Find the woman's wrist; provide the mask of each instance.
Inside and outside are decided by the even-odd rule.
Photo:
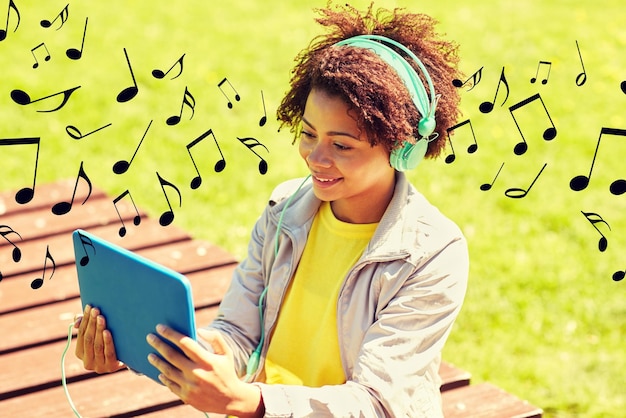
[[[239,400],[232,405],[233,410],[230,414],[241,418],[255,418],[264,416],[265,410],[260,387],[254,384],[242,382],[241,388],[238,392],[240,396]]]

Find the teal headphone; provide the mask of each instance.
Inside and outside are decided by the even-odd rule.
[[[340,41],[334,45],[339,46],[351,46],[368,49],[373,51],[396,71],[406,86],[422,118],[418,125],[418,132],[420,136],[414,145],[407,141],[400,147],[393,150],[390,156],[390,163],[397,171],[403,171],[415,168],[426,154],[428,143],[437,138],[438,134],[433,134],[436,127],[435,112],[439,97],[435,92],[433,83],[424,65],[414,53],[397,41],[380,35],[359,35]],[[409,56],[417,65],[427,82],[428,92],[417,73],[405,58],[388,45],[395,46]]]

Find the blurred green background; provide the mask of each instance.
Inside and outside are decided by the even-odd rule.
[[[572,177],[588,173],[602,127],[626,129],[626,97],[619,84],[626,79],[626,34],[621,0],[582,1],[494,0],[419,2],[421,1],[377,1],[376,6],[407,8],[432,15],[440,21],[440,31],[461,45],[461,68],[468,78],[482,67],[481,78],[474,88],[462,87],[464,119],[469,119],[479,147],[472,155],[465,150],[473,142],[469,123],[457,129],[453,139],[455,162],[428,161],[409,174],[416,186],[437,206],[460,225],[469,240],[472,263],[467,301],[444,351],[445,359],[471,372],[474,382],[489,381],[543,408],[548,417],[591,417],[620,416],[626,408],[625,281],[613,282],[612,273],[626,269],[625,196],[609,194],[610,183],[625,176],[626,137],[603,134],[589,187],[576,193],[568,187]],[[306,174],[288,131],[278,132],[274,111],[287,87],[294,56],[321,30],[314,22],[313,8],[325,6],[325,1],[286,0],[261,2],[238,0],[220,3],[189,0],[174,2],[120,1],[69,2],[67,21],[43,29],[41,19],[54,19],[66,5],[67,1],[14,1],[22,18],[15,33],[16,13],[10,9],[6,39],[0,42],[0,138],[41,137],[37,183],[76,177],[81,161],[93,184],[115,197],[128,188],[137,204],[156,218],[168,208],[155,172],[181,189],[182,207],[178,207],[176,194],[168,190],[175,215],[174,225],[243,257],[250,230],[273,187],[282,180]],[[34,147],[0,147],[1,190],[20,189],[32,183]],[[204,181],[195,191],[188,184],[196,174],[185,146],[211,128],[227,163],[221,174],[212,170],[220,155],[211,136],[192,149]],[[58,106],[61,96],[21,107],[11,100],[10,91],[21,88],[34,100],[80,85],[63,108],[53,113],[36,112]],[[139,90],[135,99],[118,104],[116,95],[132,82],[123,49],[128,55]],[[594,224],[609,240],[606,252],[598,251],[598,233],[580,211],[597,213],[609,224]],[[268,148],[253,147],[270,167],[264,176],[258,172],[259,159],[236,138],[253,137]],[[152,69],[168,69],[185,53],[183,73],[176,79],[152,77]],[[194,117],[185,105],[179,125],[168,126],[165,119],[180,112],[185,88],[195,100]],[[479,112],[478,105],[493,98],[504,67],[510,96],[501,85],[492,113]],[[145,132],[145,138],[128,171],[120,175],[111,172],[115,161],[130,158]],[[82,59],[70,61],[64,53],[69,48],[79,48],[87,16],[88,22]],[[233,102],[232,110],[217,86],[226,76],[240,96],[237,102],[227,83],[222,86]],[[84,134],[111,123],[107,127],[78,141],[65,131],[71,124]],[[549,124],[548,113],[558,131],[555,140],[545,141],[540,137]],[[522,200],[505,196],[508,188],[526,188],[533,186]],[[513,146],[521,140],[520,130],[529,145],[526,154],[514,155]],[[546,110],[537,99],[511,113],[508,108],[539,93]],[[492,182],[499,168],[503,168],[490,191],[480,191],[480,184]],[[45,62],[43,48],[32,49],[44,41],[52,58]],[[263,112],[262,96],[267,110],[267,124],[258,126]],[[552,62],[547,83],[541,83],[548,70],[540,61]],[[586,83],[575,84],[585,65]],[[360,0],[351,3],[361,9],[370,3]],[[6,14],[0,4],[0,29]]]

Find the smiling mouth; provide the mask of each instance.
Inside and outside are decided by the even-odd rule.
[[[331,185],[341,180],[341,178],[322,178],[315,176],[313,176],[313,178],[318,184],[327,185]]]

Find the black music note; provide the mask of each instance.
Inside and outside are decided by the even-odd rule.
[[[148,125],[142,137],[131,158],[130,161],[122,160],[117,161],[114,165],[112,169],[115,174],[122,174],[126,172],[132,163],[139,149],[140,148],[153,121],[152,119]]]
[[[576,41],[576,45],[582,68],[583,71],[579,74],[577,76],[575,80],[577,86],[581,86],[586,82],[587,76],[579,46],[577,39]]]
[[[538,93],[509,107],[509,110],[517,128],[523,140],[514,146],[514,153],[517,155],[522,155],[528,150],[528,146],[520,127],[515,117],[514,112],[519,109],[537,100],[540,101],[549,120],[551,126],[544,131],[543,138],[546,141],[551,141],[556,137],[557,131],[549,113],[541,97]]]
[[[160,79],[164,78],[177,64],[180,68],[178,74],[171,78],[171,80],[172,80],[178,77],[182,74],[183,68],[183,60],[185,56],[185,52],[172,66],[168,71],[164,73],[162,70],[158,69],[154,69],[152,72],[153,77]]]
[[[197,174],[198,175],[191,180],[190,187],[195,190],[201,186],[202,180],[200,172],[196,164],[190,149],[209,136],[210,134],[213,138],[221,157],[216,163],[214,167],[215,172],[220,172],[224,170],[226,163],[224,156],[217,140],[211,128],[189,143],[186,147],[192,162]]]
[[[450,145],[452,153],[445,158],[445,163],[449,164],[455,161],[456,156],[450,135],[450,133],[456,129],[461,127],[465,125],[469,125],[472,135],[473,143],[468,146],[467,152],[471,154],[477,151],[478,146],[472,125],[470,119],[461,122],[451,127],[446,130],[447,135]]]
[[[18,246],[6,236],[10,234],[16,234],[22,241],[22,238],[20,234],[13,230],[10,226],[6,225],[0,225],[0,235],[10,244],[14,247],[12,251],[12,257],[13,261],[17,263],[21,260],[22,255],[21,251]]]
[[[112,125],[112,123],[109,123],[105,125],[92,131],[85,134],[82,134],[80,130],[74,126],[70,125],[66,126],[66,131],[69,136],[76,140],[78,140],[82,139],[86,137],[107,127]]]
[[[179,199],[179,207],[183,206],[182,205],[182,196],[179,189],[175,185],[161,177],[157,171],[156,173],[168,206],[170,210],[163,212],[159,219],[160,226],[166,226],[172,223],[174,219],[174,213],[168,196],[165,190],[165,186],[168,186],[172,188],[177,192]]]
[[[37,147],[34,168],[33,183],[32,187],[26,187],[21,189],[16,193],[15,198],[16,202],[20,204],[25,204],[29,202],[33,199],[35,190],[37,172],[39,151],[40,145],[40,138],[39,137],[35,138],[10,138],[0,139],[0,146],[21,145],[36,145]]]
[[[10,13],[12,9],[15,13],[17,17],[17,21],[14,29],[13,32],[16,32],[19,26],[21,20],[20,13],[13,0],[10,0],[9,2],[6,22],[5,29],[0,29],[0,41],[3,41],[7,36],[9,22],[10,14]]]
[[[266,146],[261,143],[255,138],[251,137],[241,138],[237,137],[238,140],[243,144],[260,159],[258,167],[259,173],[263,175],[267,173],[268,167],[267,163],[253,148],[257,146],[262,146],[269,154],[269,151]]]
[[[547,84],[549,77],[552,63],[548,61],[539,61],[535,76],[530,79],[531,84],[532,83],[536,83],[539,72],[539,68],[540,69],[542,65],[546,65],[548,67],[547,74],[545,78],[540,81],[543,85]]]
[[[623,93],[626,94],[626,80],[625,80],[621,82],[620,86]]]
[[[74,201],[79,182],[81,178],[87,183],[88,187],[88,194],[80,205],[84,205],[90,196],[92,191],[92,185],[90,180],[83,168],[83,162],[81,162],[74,189],[71,200],[68,202],[60,202],[56,204],[52,207],[52,213],[56,215],[63,215],[68,213],[72,208]]]
[[[609,225],[599,214],[591,212],[587,212],[581,211],[581,212],[601,236],[598,242],[598,248],[600,252],[604,252],[608,246],[608,241],[596,225],[598,223],[603,223],[611,230]]]
[[[54,274],[56,269],[56,263],[49,250],[49,246],[47,246],[46,251],[46,255],[44,261],[42,277],[34,279],[31,283],[31,288],[35,290],[40,288],[43,286],[46,273],[47,265],[47,261],[50,260],[52,264],[52,272],[48,279],[50,280]]]
[[[510,188],[505,191],[505,195],[508,197],[513,198],[522,198],[526,196],[541,174],[547,165],[545,162],[543,166],[537,175],[527,189],[517,188]]]
[[[166,121],[166,124],[171,126],[176,125],[180,122],[182,115],[185,104],[191,109],[191,115],[189,119],[193,118],[195,106],[195,99],[189,91],[187,87],[185,87],[183,98],[179,115],[170,116]]]
[[[460,88],[466,84],[471,81],[470,85],[472,86],[466,91],[469,91],[473,89],[481,80],[482,76],[482,71],[484,67],[482,67],[478,70],[464,82],[458,79],[453,79],[452,83],[454,87]]]
[[[267,114],[265,102],[263,92],[261,89],[261,95],[263,107],[263,116],[260,118],[259,125],[261,127],[265,125],[267,120]]]
[[[56,20],[60,18],[62,23],[60,25],[56,30],[62,29],[61,28],[67,20],[69,16],[69,5],[68,3],[54,19],[52,22],[48,20],[44,19],[45,20],[41,20],[40,25],[45,28],[48,28],[52,26]]]
[[[128,67],[133,81],[133,85],[123,89],[117,96],[117,101],[121,103],[126,102],[132,99],[137,95],[138,91],[138,87],[126,49],[127,48],[123,48]]]
[[[122,225],[118,232],[120,237],[124,237],[127,231],[122,217],[118,209],[117,204],[122,199],[127,196],[129,197],[134,208],[136,212],[136,216],[133,219],[133,225],[138,226],[141,222],[141,217],[129,190],[126,190],[112,201],[119,218]]]
[[[612,279],[617,282],[623,280],[626,275],[626,271],[617,271],[613,274]]]
[[[572,178],[570,182],[570,188],[574,191],[580,191],[586,188],[589,184],[592,173],[599,148],[602,137],[603,134],[610,135],[621,136],[626,137],[626,129],[619,129],[602,127],[600,133],[596,146],[588,176],[580,175]],[[622,179],[619,179],[610,184],[610,192],[615,195],[620,195],[626,192],[626,180]]]
[[[31,54],[32,54],[35,61],[35,62],[32,67],[35,69],[39,67],[39,62],[36,55],[35,56],[35,51],[40,48],[43,47],[46,53],[44,56],[44,61],[48,61],[52,58],[47,47],[43,41],[42,43],[31,49]]]
[[[503,162],[500,167],[491,183],[485,183],[480,186],[480,190],[485,191],[486,191],[490,190],[493,186],[499,175],[505,163]]]
[[[85,256],[81,257],[81,260],[79,261],[80,265],[84,267],[85,266],[89,263],[90,259],[87,251],[86,246],[90,246],[92,249],[95,256],[96,252],[96,249],[92,242],[90,238],[84,235],[79,231],[77,231],[77,233],[80,239],[81,243],[82,246],[85,253]]]
[[[499,91],[500,85],[503,84],[506,88],[506,96],[502,102],[501,106],[505,103],[508,98],[509,94],[509,88],[508,83],[506,79],[505,73],[505,69],[503,66],[494,97],[493,102],[486,101],[481,103],[479,106],[479,110],[483,113],[488,113],[492,111]]]
[[[233,86],[227,78],[225,78],[217,84],[218,87],[222,93],[226,98],[228,102],[227,103],[228,108],[233,108],[233,104],[230,99],[228,95],[226,94],[222,88],[223,83],[227,83],[231,88],[235,94],[235,99],[236,101],[240,101],[240,97],[236,90],[235,90]]]
[[[49,110],[37,110],[37,112],[44,113],[53,112],[58,110],[65,106],[69,99],[72,93],[82,86],[78,86],[73,88],[56,93],[34,100],[32,100],[28,94],[22,90],[16,89],[11,91],[10,95],[14,102],[20,105],[27,105],[47,99],[58,95],[63,94],[63,99],[60,105],[53,109]]]
[[[86,17],[83,36],[82,37],[81,45],[80,49],[72,48],[67,49],[66,52],[66,56],[71,59],[73,60],[77,60],[81,58],[83,53],[85,39],[88,22],[88,17]]]

